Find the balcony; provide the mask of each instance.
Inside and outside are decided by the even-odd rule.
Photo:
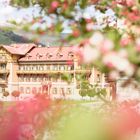
[[[79,69],[74,71],[77,73],[90,73],[92,71],[89,69]]]
[[[6,85],[7,84],[7,80],[1,79],[0,80],[0,85]]]
[[[0,64],[4,64],[8,62],[5,60],[0,60]]]
[[[8,75],[9,71],[10,70],[4,69],[0,69],[0,74],[3,74],[7,73]]]
[[[28,70],[19,70],[18,69],[17,74],[47,74],[54,73],[52,74],[65,73],[73,73],[73,70],[43,70],[45,71],[41,70],[40,71],[38,70],[39,71],[34,70],[28,71],[30,70],[26,71]]]
[[[51,74],[49,73],[54,74],[56,74],[61,73],[59,74],[64,73],[75,73],[73,72],[78,73],[89,73],[92,71],[90,70],[39,70],[41,71],[37,70],[39,71],[33,70],[19,70],[18,69],[17,74]]]

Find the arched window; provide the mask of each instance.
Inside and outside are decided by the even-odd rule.
[[[24,87],[20,87],[20,90],[19,88],[20,93],[24,93]]]
[[[37,91],[36,87],[33,87],[32,89],[32,93],[35,94],[37,93]]]
[[[56,94],[57,94],[57,88],[53,88],[53,92],[51,93]]]
[[[67,95],[70,95],[72,93],[71,88],[67,88]]]
[[[26,87],[26,93],[29,94],[30,94],[30,87]]]

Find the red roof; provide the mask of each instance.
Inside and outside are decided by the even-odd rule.
[[[34,44],[13,44],[9,46],[3,45],[2,47],[6,49],[9,53],[14,54],[20,55],[24,55],[34,47],[37,45]]]
[[[72,60],[73,56],[72,49],[69,47],[37,47],[35,48],[34,48],[23,57],[19,59],[20,63],[22,61],[63,61]]]

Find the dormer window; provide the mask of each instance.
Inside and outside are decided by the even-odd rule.
[[[74,56],[73,52],[69,52],[68,54],[69,58],[73,58]]]
[[[61,58],[63,55],[64,54],[58,53],[57,54],[57,58]]]
[[[51,52],[49,55],[49,58],[53,56]]]
[[[46,56],[46,58],[51,58],[53,56],[52,53],[47,53]]]
[[[32,56],[29,54],[27,54],[26,58],[27,56],[27,60],[29,60]]]
[[[37,53],[36,56],[37,59],[41,59],[39,58],[43,57],[43,55],[39,53]]]

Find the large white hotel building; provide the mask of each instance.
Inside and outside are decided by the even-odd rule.
[[[89,79],[92,84],[98,83],[104,87],[109,87],[111,91],[109,91],[115,95],[115,83],[111,81],[105,81],[105,75],[101,73],[95,69],[91,69],[87,67],[85,68],[77,63],[77,59],[70,47],[40,47],[34,44],[14,44],[9,46],[3,45],[0,46],[0,93],[7,91],[11,93],[18,90],[21,94],[40,93],[46,93],[51,94],[51,96],[55,98],[63,96],[70,97],[75,96],[75,94],[78,94],[78,90],[79,86],[77,86],[80,82],[75,78],[79,75],[83,74],[85,79]],[[64,79],[65,76],[68,76],[70,81],[66,82]]]

